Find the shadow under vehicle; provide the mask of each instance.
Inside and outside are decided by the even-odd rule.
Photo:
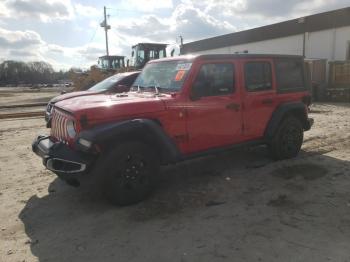
[[[310,151],[302,151],[296,159],[279,162],[274,162],[266,157],[266,150],[263,146],[247,150],[235,150],[214,156],[188,161],[175,166],[170,166],[163,170],[157,193],[147,200],[136,205],[122,208],[113,207],[101,200],[66,186],[57,178],[49,186],[49,194],[41,198],[35,195],[29,198],[19,217],[30,240],[30,251],[40,262],[83,261],[127,261],[131,262],[146,261],[199,261],[203,262],[222,261],[249,261],[324,261],[346,261],[348,257],[348,241],[350,237],[350,211],[346,204],[346,200],[350,199],[349,162]]]

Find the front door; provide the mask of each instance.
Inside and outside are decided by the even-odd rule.
[[[217,63],[213,62],[209,63],[204,63],[199,66],[197,73],[191,88],[191,98],[185,107],[187,114],[188,148],[187,152],[189,153],[232,144],[240,140],[242,133],[242,125],[241,102],[240,95],[236,86],[236,75],[235,64],[230,61]]]

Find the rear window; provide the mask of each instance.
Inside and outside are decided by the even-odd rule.
[[[291,90],[290,91],[301,89],[305,89],[304,81],[303,66],[302,62],[301,60],[289,59],[275,59],[276,74],[277,86],[278,90],[285,91]]]

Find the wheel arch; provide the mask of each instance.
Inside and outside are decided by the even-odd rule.
[[[264,136],[266,140],[270,140],[273,137],[277,130],[280,124],[286,117],[291,116],[292,116],[298,119],[301,123],[305,131],[306,130],[310,127],[309,126],[308,119],[305,105],[301,102],[297,102],[293,103],[288,103],[280,105],[273,113],[271,117],[265,130]]]
[[[107,150],[116,147],[120,143],[128,141],[136,141],[144,143],[151,147],[160,158],[162,164],[165,164],[177,161],[180,157],[180,153],[177,147],[170,137],[166,134],[159,121],[150,119],[135,119],[118,122],[100,125],[80,133],[76,141],[79,141],[80,138],[83,138],[102,147],[102,155],[106,149]],[[77,143],[78,147],[79,143]]]

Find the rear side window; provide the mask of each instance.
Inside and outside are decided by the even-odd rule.
[[[269,62],[247,62],[245,65],[245,81],[246,89],[248,92],[252,92],[263,91],[272,89],[272,85],[271,66]]]
[[[305,87],[304,82],[303,69],[303,65],[301,60],[289,59],[276,59],[275,62],[276,71],[277,89],[283,91],[291,90],[292,91],[298,89],[304,89]]]
[[[200,97],[225,95],[233,93],[234,89],[234,65],[232,64],[216,63],[218,64],[206,64],[202,65],[194,83],[193,88],[195,91],[196,95]]]

